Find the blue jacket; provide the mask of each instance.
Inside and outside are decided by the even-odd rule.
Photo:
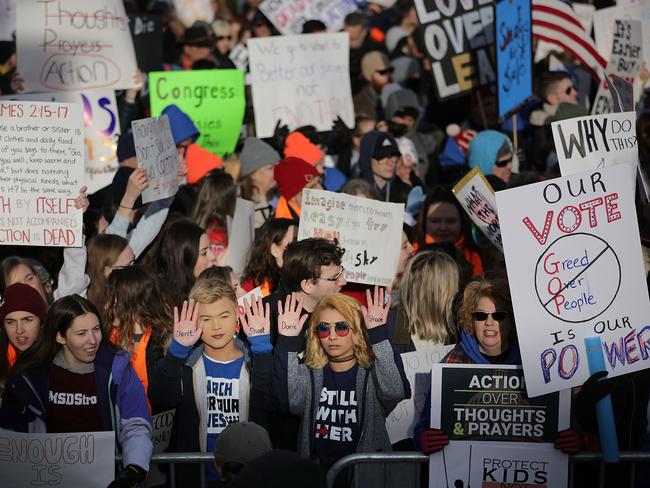
[[[97,396],[103,431],[116,431],[117,442],[122,452],[124,465],[134,464],[148,471],[150,458],[153,450],[151,438],[151,419],[143,386],[129,362],[129,355],[122,351],[116,351],[108,344],[102,343],[97,352],[94,362],[97,386]],[[0,410],[0,427],[20,432],[46,433],[50,364],[42,367],[21,373],[7,384]]]

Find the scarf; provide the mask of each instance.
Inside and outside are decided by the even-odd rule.
[[[480,351],[478,342],[474,336],[470,336],[463,328],[461,331],[461,336],[460,345],[464,352],[477,364],[491,364]],[[508,353],[504,359],[504,364],[513,365],[521,365],[521,359],[519,347],[516,340],[512,339]]]

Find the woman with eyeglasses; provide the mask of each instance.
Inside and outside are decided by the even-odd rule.
[[[508,136],[500,132],[490,130],[486,130],[478,133],[472,140],[469,145],[468,156],[468,161],[470,168],[479,167],[490,183],[495,191],[499,191],[504,189],[508,186],[513,170],[517,172],[518,166],[518,161],[514,152],[512,144]]]
[[[146,477],[153,448],[151,438],[151,420],[143,387],[129,364],[128,355],[107,343],[96,307],[86,299],[75,294],[58,299],[50,308],[43,329],[43,339],[21,356],[11,372],[0,409],[0,428],[9,429],[19,432],[48,433],[115,431],[116,441],[120,447],[125,467],[111,484],[110,488],[138,486]]]
[[[321,299],[312,313],[306,336],[306,351],[302,362],[298,356],[301,330],[307,319],[307,315],[301,315],[302,303],[294,294],[288,296],[283,306],[279,304],[279,337],[275,353],[274,381],[287,383],[283,388],[273,388],[274,392],[288,389],[289,411],[302,417],[298,446],[299,453],[306,457],[317,459],[324,470],[328,470],[337,460],[350,453],[363,452],[390,451],[391,445],[385,425],[385,418],[401,400],[410,397],[410,386],[405,377],[400,356],[394,352],[390,343],[386,321],[391,301],[384,302],[384,290],[376,287],[373,294],[367,292],[367,307],[360,307],[357,301],[339,293]]]

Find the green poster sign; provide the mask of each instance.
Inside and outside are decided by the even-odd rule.
[[[175,104],[191,117],[201,134],[197,142],[202,147],[214,153],[222,156],[233,151],[239,136],[245,108],[244,73],[239,70],[197,70],[195,71],[180,71],[150,72],[149,77],[151,116],[159,116],[166,105]]]

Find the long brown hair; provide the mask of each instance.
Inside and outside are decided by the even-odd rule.
[[[280,279],[281,269],[277,264],[276,259],[271,252],[271,244],[279,245],[285,237],[291,226],[296,226],[296,235],[297,231],[298,222],[290,219],[282,218],[268,220],[256,233],[247,264],[243,274],[244,279],[252,278],[255,286],[261,286],[267,278],[271,284],[272,288],[276,286]]]
[[[227,216],[233,217],[235,210],[237,194],[237,187],[232,177],[228,174],[221,171],[213,171],[205,176],[202,181],[193,210],[192,215],[194,222],[202,228],[207,230],[215,219],[218,226],[225,228],[227,225]]]
[[[166,346],[173,332],[173,319],[171,307],[165,298],[159,278],[153,271],[142,265],[135,265],[126,268],[113,271],[107,281],[107,306],[103,312],[103,321],[107,330],[105,331],[108,338],[117,318],[119,322],[117,328],[119,342],[118,346],[128,351],[132,351],[136,323],[144,330],[151,328],[151,340],[156,344]]]
[[[104,272],[105,268],[112,265],[128,245],[128,241],[120,236],[109,234],[100,234],[93,237],[88,244],[88,259],[86,269],[86,273],[90,279],[90,284],[87,293],[87,298],[100,309],[103,309],[106,304],[107,289],[106,278]]]

